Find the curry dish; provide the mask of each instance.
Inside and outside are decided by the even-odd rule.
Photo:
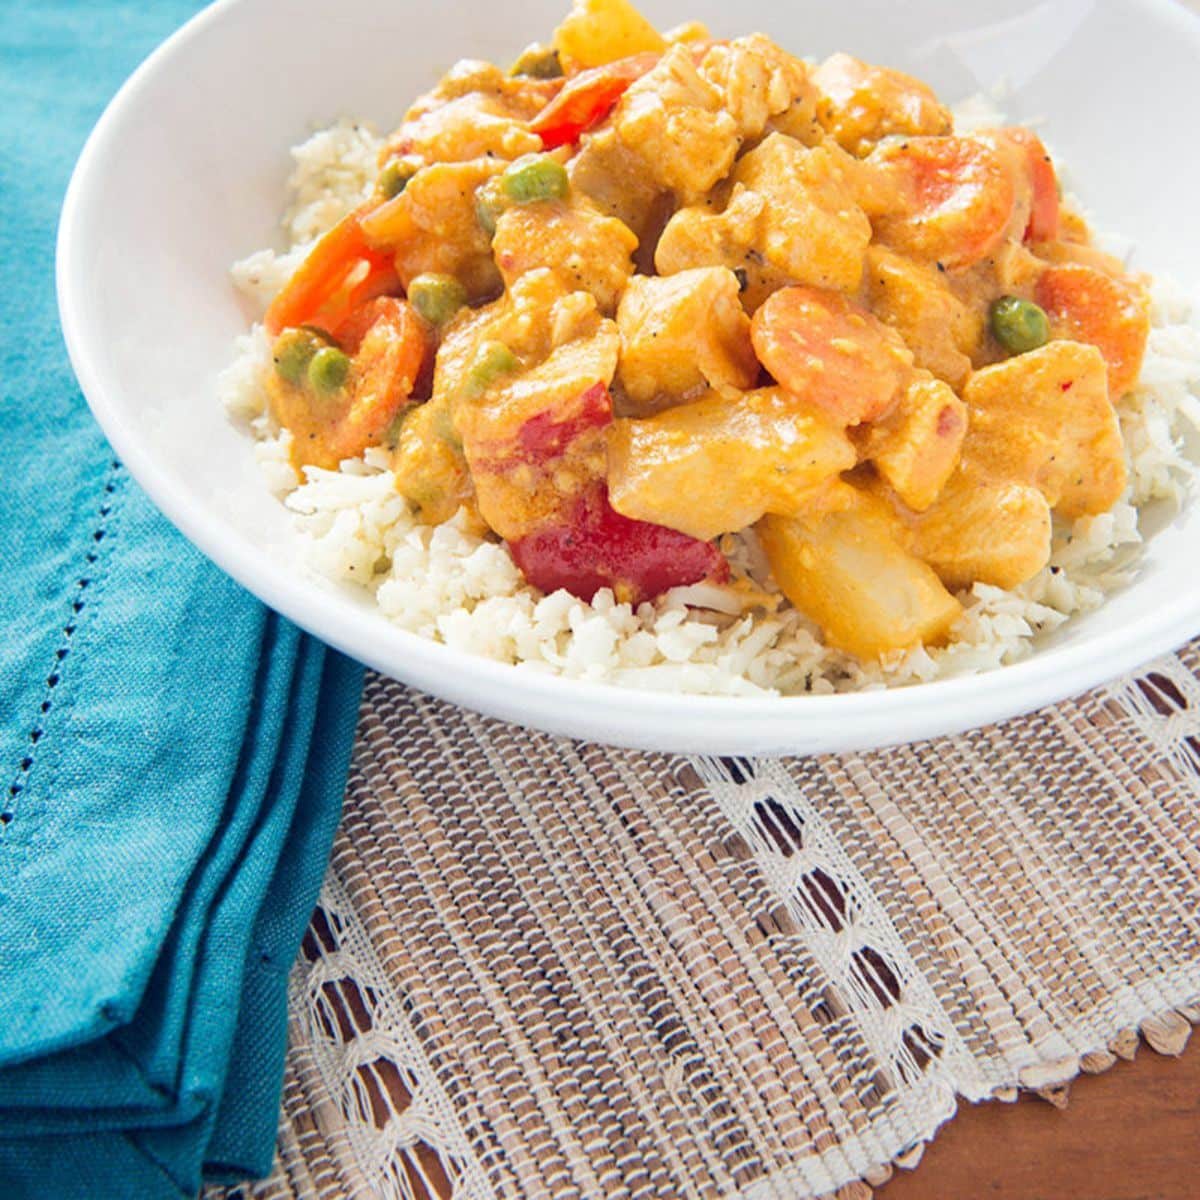
[[[1109,511],[1126,489],[1126,460],[1115,406],[1137,381],[1150,325],[1144,283],[1094,246],[1083,218],[1062,202],[1054,167],[1037,135],[1022,127],[956,134],[949,112],[921,81],[840,53],[813,66],[759,35],[716,41],[697,25],[660,35],[624,0],[579,0],[548,45],[529,47],[510,68],[463,62],[414,105],[383,149],[374,194],[318,241],[265,314],[274,357],[266,382],[273,417],[292,434],[293,465],[331,468],[373,446],[390,446],[396,488],[431,525],[462,511],[503,542],[530,584],[590,599],[602,587],[633,603],[700,580],[729,585],[750,607],[779,601],[730,567],[721,536],[753,526],[781,593],[820,627],[827,643],[865,659],[946,641],[963,608],[956,594],[979,582],[1011,589],[1038,574],[1050,558],[1053,513],[1068,519]]]

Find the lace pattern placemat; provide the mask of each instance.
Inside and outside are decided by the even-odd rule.
[[[345,816],[322,901],[292,980],[292,1037],[278,1167],[261,1196],[521,1198],[866,1198],[897,1162],[909,1166],[957,1103],[1031,1088],[1060,1101],[1071,1078],[1132,1054],[1140,1032],[1159,1051],[1178,1053],[1200,1011],[1200,642],[1119,683],[1025,718],[950,739],[867,754],[773,761],[671,757],[576,743],[496,723],[373,676],[367,686]]]

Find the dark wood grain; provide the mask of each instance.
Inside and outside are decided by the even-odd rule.
[[[914,1171],[898,1170],[892,1181],[877,1192],[877,1200],[1196,1200],[1200,1195],[1200,1036],[1194,1036],[1180,1059],[1162,1057],[1143,1045],[1133,1063],[1121,1063],[1102,1075],[1082,1077],[1071,1086],[1069,1105],[1060,1112],[1038,1097],[1024,1096],[1016,1104],[961,1105],[958,1114],[938,1135]]]

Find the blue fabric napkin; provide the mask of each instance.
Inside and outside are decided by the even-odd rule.
[[[0,349],[0,554],[4,583],[0,591],[0,838],[0,1198],[149,1198],[193,1195],[204,1179],[232,1179],[269,1171],[278,1114],[286,1025],[285,983],[321,881],[340,808],[361,688],[361,668],[294,629],[209,564],[165,522],[115,460],[77,390],[61,344],[53,293],[53,241],[58,210],[73,161],[104,104],[140,59],[200,6],[192,0],[5,0],[0,28],[0,285],[4,328]]]

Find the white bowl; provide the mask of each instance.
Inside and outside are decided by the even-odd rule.
[[[499,717],[561,733],[644,748],[721,753],[800,753],[865,748],[945,734],[1035,709],[1130,670],[1200,631],[1200,507],[1194,504],[1153,538],[1136,581],[1090,616],[1074,620],[1031,659],[988,674],[882,692],[816,697],[732,699],[647,693],[570,681],[476,658],[390,627],[362,594],[317,583],[290,563],[296,552],[286,514],[264,487],[247,440],[228,423],[215,397],[215,379],[249,319],[228,281],[231,261],[274,240],[291,147],[315,124],[354,114],[390,128],[411,99],[459,56],[509,60],[525,43],[547,35],[567,7],[566,0],[525,0],[500,10],[479,0],[288,0],[222,0],[195,18],[148,59],[109,106],[80,157],[63,209],[58,250],[58,298],[71,359],[93,412],[129,469],[171,520],[212,559],[270,605],[347,654],[420,689]],[[1200,280],[1195,198],[1200,192],[1200,160],[1187,149],[1200,121],[1200,21],[1166,0],[958,0],[897,4],[892,0],[783,5],[774,0],[646,0],[645,11],[663,27],[697,17],[721,35],[763,30],[797,53],[819,57],[838,48],[912,71],[954,100],[1005,81],[1013,92],[1005,107],[1016,121],[1047,117],[1046,129],[1099,222],[1136,239],[1141,266],[1168,271],[1189,286]]]

